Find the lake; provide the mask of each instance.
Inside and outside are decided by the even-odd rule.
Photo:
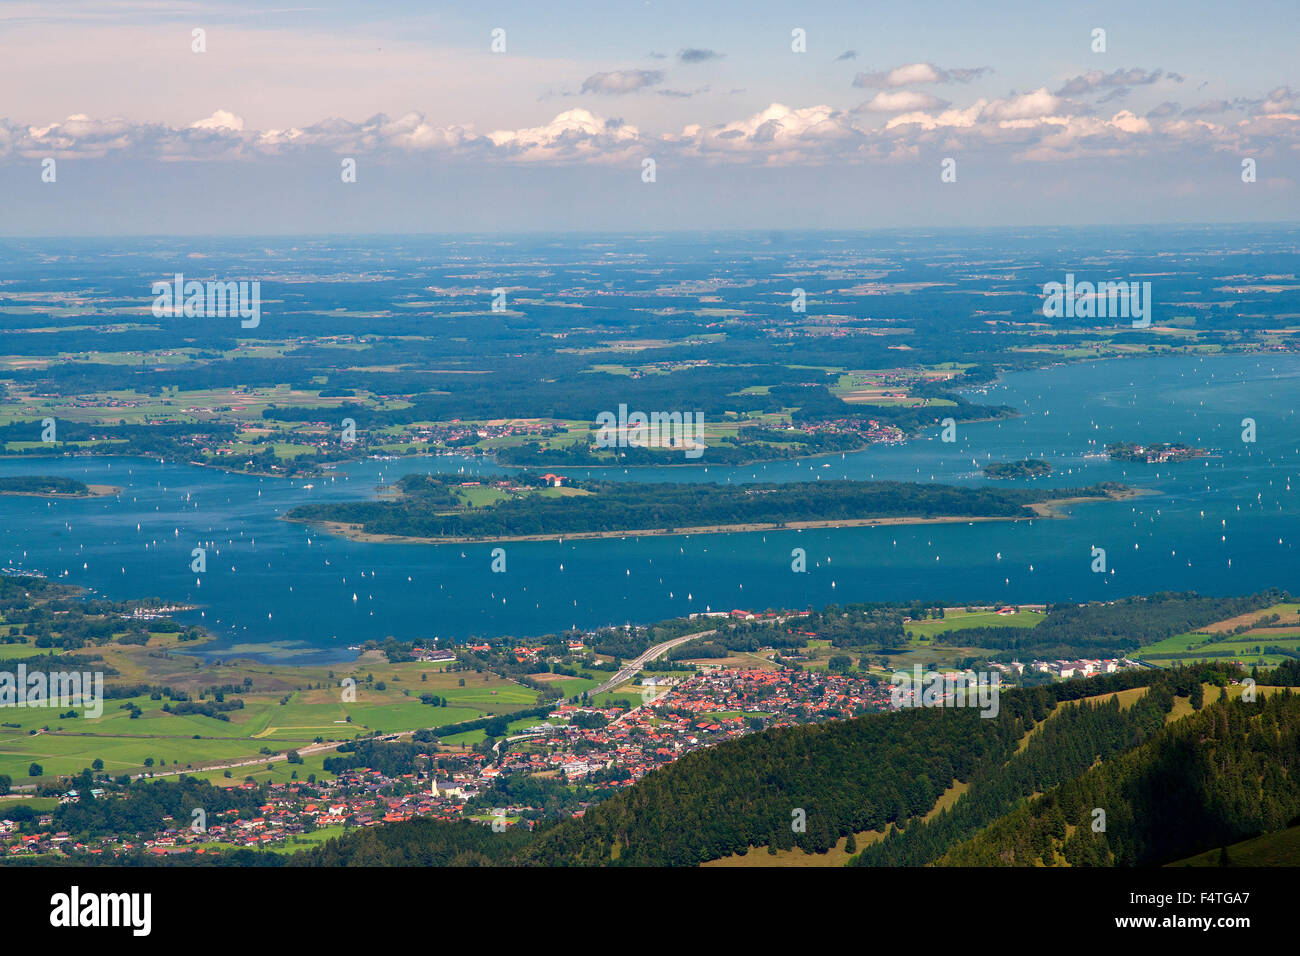
[[[961,603],[1083,601],[1171,589],[1235,595],[1274,586],[1295,590],[1300,517],[1292,491],[1300,439],[1295,411],[1300,355],[1260,355],[1142,357],[1009,374],[977,399],[1020,408],[1017,419],[959,425],[956,443],[942,443],[937,430],[902,444],[816,459],[727,468],[704,467],[578,469],[570,475],[649,481],[785,481],[848,477],[979,484],[986,461],[1045,457],[1057,471],[1039,483],[1058,488],[1118,480],[1151,492],[1135,499],[1070,506],[1065,519],[507,544],[506,573],[491,573],[491,546],[356,543],[277,519],[299,503],[363,498],[412,471],[464,472],[466,480],[511,471],[472,459],[448,457],[363,462],[340,467],[330,478],[291,480],[228,474],[213,469],[134,458],[3,459],[0,474],[58,474],[124,488],[118,497],[79,500],[0,497],[0,564],[30,569],[116,600],[150,596],[201,606],[177,619],[203,625],[218,637],[201,654],[322,663],[352,659],[349,647],[370,639],[526,635],[628,622],[650,622],[698,611],[920,599]],[[1168,466],[1113,463],[1103,455],[1107,442],[1183,441],[1212,450],[1213,457]],[[191,548],[208,546],[206,574],[190,572]],[[808,573],[791,571],[793,548],[806,549]],[[1093,547],[1106,549],[1107,572],[1093,573]],[[1256,421],[1257,442],[1242,442],[1242,419]]]

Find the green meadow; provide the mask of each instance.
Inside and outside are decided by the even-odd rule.
[[[945,612],[945,617],[938,619],[915,620],[904,624],[904,631],[915,638],[931,638],[938,633],[979,627],[1010,627],[1033,628],[1047,616],[1043,612],[1023,610],[1011,615],[1000,615],[993,611],[978,611],[950,610]]]
[[[374,732],[388,734],[435,727],[497,714],[507,714],[536,705],[537,692],[494,675],[447,672],[440,666],[411,662],[396,665],[370,658],[354,664],[355,699],[345,700],[336,680],[348,675],[337,671],[332,680],[325,669],[257,665],[246,668],[255,683],[251,692],[232,696],[244,700],[244,709],[226,711],[227,720],[196,714],[181,715],[163,710],[167,701],[146,696],[106,700],[100,717],[60,717],[58,708],[7,708],[0,711],[0,774],[8,774],[19,787],[79,772],[101,759],[104,771],[114,775],[184,771],[216,781],[241,782],[244,778],[288,780],[296,769],[299,777],[322,772],[321,762],[328,753],[305,755],[303,765],[274,762],[270,771],[260,759],[314,745],[316,741],[340,742]],[[143,660],[137,649],[105,649],[119,670],[137,671]],[[420,701],[422,693],[445,698],[448,705],[435,707]],[[257,764],[231,769],[232,778],[226,778],[220,765],[258,760]],[[292,680],[298,687],[258,691],[259,686],[282,684]],[[162,667],[178,663],[179,654],[163,662],[146,658],[147,664]],[[43,769],[42,779],[28,775],[33,762]],[[132,704],[141,714],[132,719]]]

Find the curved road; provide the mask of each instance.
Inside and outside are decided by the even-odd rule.
[[[612,678],[589,692],[591,697],[604,692],[629,679],[642,669],[646,663],[662,655],[672,648],[689,641],[708,636],[716,633],[716,628],[683,636],[652,646],[631,662],[618,671]]]
[[[689,641],[715,634],[716,628],[683,636],[652,646],[617,672],[612,678],[589,692],[593,696],[606,691],[631,678],[649,662],[661,656],[672,648]],[[287,760],[287,751],[249,759],[192,768],[148,771],[131,775],[133,779],[154,778],[255,766]],[[299,754],[304,755],[337,748],[339,741],[333,741],[296,748]],[[393,740],[410,731],[379,735],[374,739]],[[15,790],[27,788],[15,786]],[[528,734],[509,739],[518,739]]]

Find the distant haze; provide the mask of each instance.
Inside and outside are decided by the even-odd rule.
[[[0,6],[0,235],[404,233],[702,229],[796,229],[1295,220],[1300,209],[1300,82],[1296,78],[1294,2],[1263,2],[1242,11],[1200,2],[1092,3],[1086,16],[1036,3],[922,2],[881,9],[836,0],[806,10],[776,1],[435,5],[401,0],[266,10],[257,3],[117,2],[110,6],[73,0],[52,6],[19,0]]]

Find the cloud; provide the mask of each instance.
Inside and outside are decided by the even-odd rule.
[[[1278,86],[1263,97],[1256,98],[1237,97],[1229,104],[1224,104],[1225,108],[1240,110],[1257,117],[1277,115],[1287,116],[1300,112],[1300,94],[1288,86]],[[1202,111],[1209,113],[1216,112],[1213,107],[1224,103],[1222,101],[1211,101],[1196,108],[1198,114]]]
[[[904,90],[902,91],[882,91],[870,100],[858,107],[856,111],[881,112],[900,112],[941,108],[947,107],[949,103],[925,92]]]
[[[845,61],[855,59],[857,58],[857,52],[853,50],[847,50],[836,57],[836,61]]]
[[[1048,92],[1045,87],[1023,94],[1015,94],[1005,99],[991,101],[983,111],[982,116],[994,120],[1016,120],[1037,119],[1061,113],[1066,111],[1066,104],[1061,98]]]
[[[989,67],[967,68],[945,70],[925,61],[900,66],[888,71],[859,73],[854,79],[853,86],[860,88],[893,88],[911,85],[960,83],[967,83],[985,74],[992,72]]]
[[[243,119],[225,110],[217,110],[209,117],[191,124],[191,129],[224,129],[238,132],[243,130],[244,126]]]
[[[994,71],[989,67],[979,67],[977,68],[957,68],[943,72],[944,82],[957,83],[968,83]]]
[[[689,124],[650,131],[587,109],[571,109],[534,124],[480,131],[471,124],[434,123],[415,110],[394,117],[380,113],[358,121],[329,117],[311,124],[259,129],[226,108],[174,125],[75,114],[43,126],[0,119],[0,163],[25,162],[46,156],[88,158],[117,157],[165,162],[212,161],[260,162],[313,155],[364,156],[375,162],[423,161],[551,165],[632,164],[649,155],[715,164],[804,165],[911,162],[939,150],[983,153],[1000,161],[1060,162],[1080,158],[1159,156],[1175,162],[1180,150],[1198,158],[1215,151],[1244,155],[1300,153],[1300,97],[1292,87],[1279,86],[1253,99],[1207,102],[1186,110],[1169,100],[1141,115],[1128,109],[1102,115],[1098,105],[1063,96],[1045,87],[954,105],[923,90],[893,88],[878,91],[856,109],[846,110],[822,104],[799,107],[778,103],[731,121]],[[709,88],[693,89],[651,88],[653,95],[683,99]],[[637,88],[638,80],[613,82],[612,89]]]
[[[1282,86],[1276,88],[1269,93],[1267,98],[1259,107],[1259,111],[1263,113],[1273,113],[1294,112],[1297,108],[1298,94],[1288,86]]]
[[[564,111],[548,123],[541,126],[523,129],[494,131],[487,137],[497,152],[510,158],[526,160],[568,160],[608,156],[625,148],[638,140],[639,133],[636,127],[620,124],[611,127],[584,108]]]
[[[698,63],[722,58],[724,55],[710,49],[700,48],[686,48],[679,51],[677,55],[680,62],[685,63]]]
[[[1102,90],[1109,90],[1154,84],[1158,81],[1165,78],[1178,83],[1183,82],[1183,77],[1175,73],[1166,73],[1161,69],[1150,71],[1138,68],[1118,69],[1110,73],[1095,70],[1076,76],[1067,81],[1061,89],[1057,91],[1060,96],[1078,96]]]
[[[864,140],[864,134],[854,126],[847,115],[826,105],[797,108],[775,103],[748,118],[717,126],[688,125],[680,134],[663,137],[665,144],[685,154],[719,161],[749,157],[768,163],[818,163],[836,155],[853,152]]]
[[[1170,101],[1164,101],[1147,112],[1147,118],[1161,118],[1178,114],[1181,109],[1177,103]]]
[[[663,82],[664,74],[661,70],[629,70],[595,73],[582,82],[581,92],[589,93],[621,95],[637,91]]]

